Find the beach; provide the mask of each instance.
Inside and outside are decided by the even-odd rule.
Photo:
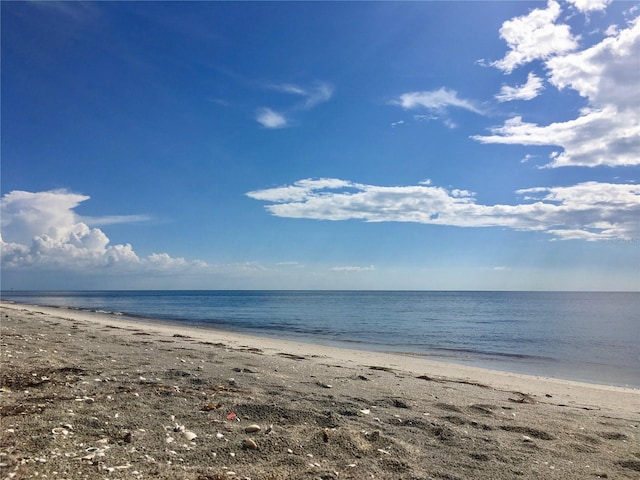
[[[500,372],[406,356],[351,350],[237,334],[225,331],[67,309],[2,303],[0,394],[1,432],[1,478],[111,479],[144,478],[209,480],[222,478],[277,479],[387,478],[392,479],[535,479],[636,478],[640,477],[640,392],[636,390]]]

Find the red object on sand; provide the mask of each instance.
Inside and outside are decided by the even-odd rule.
[[[236,413],[232,412],[231,412],[227,415],[226,419],[229,420],[233,420],[237,419],[237,417]]]

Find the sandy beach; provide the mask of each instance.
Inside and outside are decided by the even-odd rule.
[[[356,351],[240,335],[228,332],[72,310],[3,303],[1,312],[0,429],[0,478],[94,479],[147,478],[208,480],[233,478],[246,479],[539,479],[640,478],[640,392],[635,390],[499,372],[396,355]]]

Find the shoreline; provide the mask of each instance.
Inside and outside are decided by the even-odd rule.
[[[448,327],[417,327],[418,333],[427,337],[414,341],[414,325],[403,324],[400,316],[400,332],[397,336],[391,331],[384,334],[386,326],[372,322],[371,332],[367,327],[354,332],[349,327],[343,328],[338,324],[325,325],[316,318],[310,318],[310,324],[289,319],[285,314],[282,326],[269,315],[256,313],[257,322],[244,319],[246,314],[242,308],[216,317],[216,313],[176,309],[172,303],[149,301],[145,295],[140,305],[127,300],[114,302],[97,297],[83,302],[81,293],[78,298],[34,298],[30,300],[10,297],[6,301],[26,302],[33,305],[35,300],[39,306],[115,315],[143,322],[168,322],[184,328],[191,326],[208,328],[264,338],[281,339],[310,344],[333,346],[337,348],[385,353],[512,373],[640,390],[640,377],[637,360],[637,348],[630,344],[628,336],[602,334],[611,342],[606,343],[596,329],[590,332],[593,336],[583,335],[576,345],[571,344],[571,335],[561,333],[559,338],[546,338],[535,331],[535,327],[523,327],[525,332],[515,333],[510,330],[493,332],[492,328],[501,328],[498,321],[492,322],[498,325],[478,334],[467,335],[464,328]],[[634,331],[633,325],[623,325],[627,330],[613,328],[611,332]],[[529,333],[534,340],[523,342],[523,348],[519,344],[519,335],[528,340]],[[439,328],[438,337],[429,332],[428,328]],[[332,318],[340,318],[341,312],[333,312]],[[597,324],[596,320],[603,317],[591,318],[591,324]],[[500,340],[486,340],[493,335]],[[605,347],[618,344],[620,348]],[[393,312],[387,312],[387,316],[393,317]]]
[[[232,478],[258,480],[312,479],[466,479],[493,480],[501,478],[582,480],[586,478],[635,479],[640,471],[640,391],[631,389],[508,373],[423,359],[257,337],[166,322],[143,321],[82,311],[2,302],[0,322],[0,478],[58,478],[68,480],[154,478],[164,480],[218,480]]]
[[[32,312],[41,312],[54,316],[63,312],[68,319],[91,321],[101,325],[148,329],[171,335],[187,334],[203,341],[220,342],[227,342],[235,346],[242,345],[252,348],[258,348],[278,354],[286,352],[304,352],[308,355],[328,357],[352,363],[370,363],[374,361],[414,374],[419,374],[426,371],[438,372],[437,376],[487,383],[496,388],[528,389],[534,394],[551,391],[561,396],[565,389],[571,389],[574,394],[594,402],[605,401],[606,392],[617,392],[626,396],[625,400],[640,402],[640,389],[620,386],[585,382],[573,380],[512,372],[432,359],[409,354],[352,349],[264,336],[257,336],[213,327],[188,324],[180,324],[175,321],[141,316],[133,316],[119,312],[103,312],[71,307],[31,305],[2,300],[0,304],[0,308],[13,307]],[[603,392],[602,396],[594,392]]]

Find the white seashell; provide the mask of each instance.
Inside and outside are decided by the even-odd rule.
[[[258,432],[262,429],[261,428],[260,426],[256,424],[251,424],[253,425],[250,425],[245,428],[245,432],[250,433]]]
[[[191,441],[198,437],[197,436],[194,432],[186,430],[183,432],[183,436],[189,441]]]
[[[224,435],[222,433],[218,432],[216,435],[216,438],[220,439],[224,438]]]
[[[367,415],[371,413],[370,409],[363,409],[359,411],[361,412],[361,413],[365,415]]]
[[[52,433],[55,435],[61,435],[59,434],[66,435],[69,433],[65,428],[60,427],[56,427],[52,429]]]

